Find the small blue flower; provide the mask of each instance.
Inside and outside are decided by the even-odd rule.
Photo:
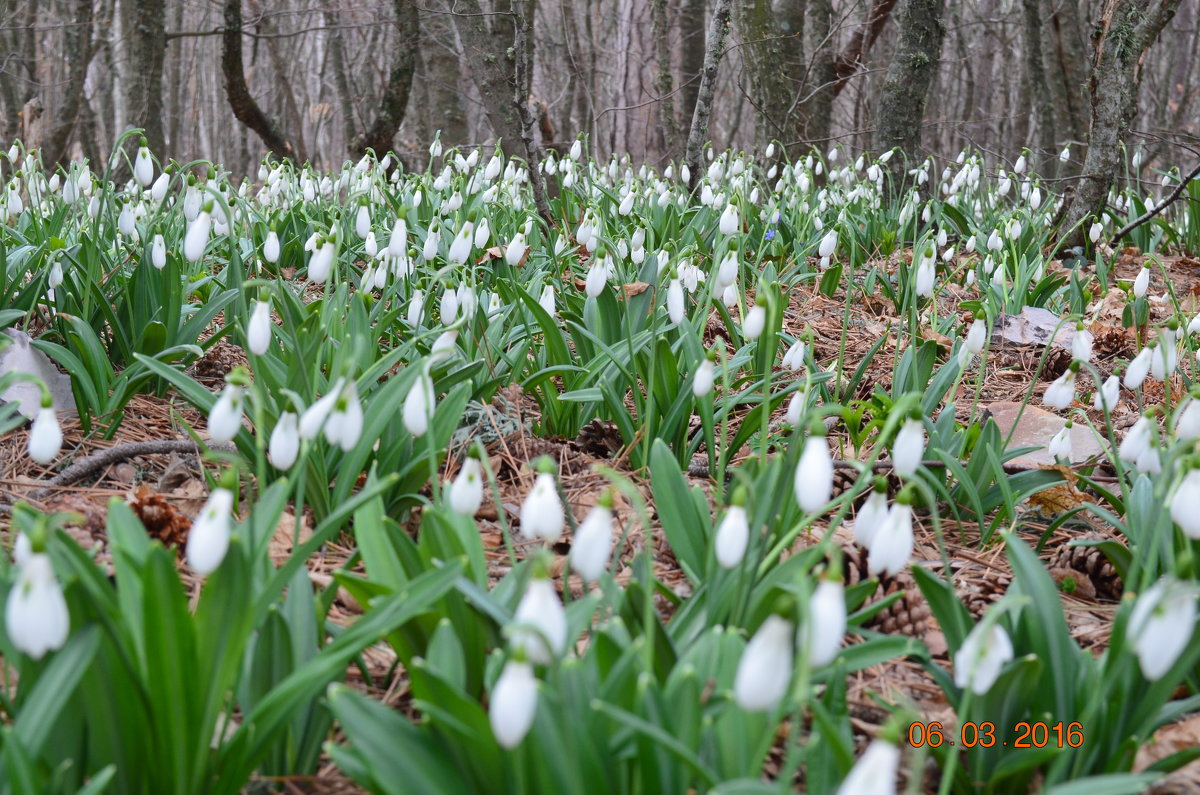
[[[776,235],[776,229],[769,229],[765,235],[765,240],[769,241],[773,239]]]

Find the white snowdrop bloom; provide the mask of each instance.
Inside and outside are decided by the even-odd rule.
[[[1056,460],[1060,458],[1070,461],[1072,452],[1071,427],[1070,422],[1052,437],[1047,446],[1049,454]]]
[[[1161,473],[1161,459],[1157,448],[1152,446],[1141,452],[1135,463],[1135,467],[1138,472],[1143,474],[1156,475]]]
[[[555,477],[549,473],[543,472],[538,474],[533,487],[523,502],[520,511],[520,525],[522,535],[528,539],[543,539],[552,545],[561,537],[565,521],[565,510],[557,492]]]
[[[1046,405],[1062,410],[1068,408],[1075,399],[1076,373],[1069,369],[1047,387],[1042,400]]]
[[[1041,206],[1042,200],[1042,195],[1039,187],[1034,187],[1030,192],[1028,199],[1031,209],[1036,210]]]
[[[723,290],[721,296],[722,303],[729,309],[732,309],[738,305],[740,294],[736,284],[728,284]]]
[[[283,413],[276,424],[269,439],[268,452],[268,458],[272,466],[282,471],[288,471],[297,459],[300,445],[300,439],[298,427],[298,416],[294,413],[289,411]]]
[[[162,234],[155,234],[152,240],[151,251],[151,261],[153,266],[157,269],[162,270],[166,264],[166,255],[165,242]]]
[[[1068,145],[1063,148],[1059,154],[1059,161],[1062,163],[1066,163],[1070,158],[1070,146]]]
[[[824,435],[811,435],[807,438],[794,474],[794,492],[798,505],[806,512],[813,513],[823,508],[831,500],[833,481],[833,464],[827,440]]]
[[[914,543],[911,506],[896,502],[889,510],[887,516],[878,529],[869,548],[868,561],[868,570],[871,575],[886,573],[894,576],[905,568],[911,558]]]
[[[298,431],[301,439],[314,439],[320,432],[335,404],[344,383],[344,379],[338,379],[327,394],[312,404],[300,417]]]
[[[538,700],[536,679],[531,664],[510,659],[505,665],[491,692],[489,707],[489,721],[494,735],[500,747],[511,750],[518,746],[532,727],[536,714]]]
[[[602,262],[596,262],[591,265],[588,270],[585,281],[585,291],[587,296],[591,298],[597,298],[602,294],[607,283],[608,277],[608,269]]]
[[[853,525],[854,537],[859,544],[869,549],[878,531],[887,518],[889,510],[886,490],[873,490],[856,514]]]
[[[429,359],[430,364],[434,364],[452,357],[457,350],[456,345],[458,333],[458,329],[454,328],[448,328],[441,333],[434,341],[430,348]]]
[[[893,471],[898,475],[905,478],[913,476],[921,462],[924,452],[926,437],[924,425],[920,418],[908,418],[901,427],[892,446],[892,457]]]
[[[262,355],[269,348],[273,326],[270,315],[270,303],[265,301],[256,301],[247,325],[247,347],[254,355]]]
[[[1072,354],[1073,360],[1081,362],[1089,362],[1092,356],[1093,338],[1093,334],[1089,331],[1085,329],[1077,329],[1072,340]]]
[[[755,303],[748,311],[743,322],[743,335],[749,341],[756,340],[762,333],[765,327],[766,313],[765,308],[761,304]]]
[[[374,231],[368,231],[364,241],[364,252],[367,258],[374,258],[380,251]]]
[[[1093,244],[1098,241],[1103,230],[1102,224],[1098,222],[1094,222],[1089,229],[1089,239]]]
[[[150,190],[150,194],[152,201],[155,205],[160,205],[163,201],[166,195],[169,185],[169,176],[166,172],[162,172],[154,181]]]
[[[804,367],[804,361],[806,350],[804,342],[800,340],[795,340],[784,355],[782,362],[783,367],[789,370],[796,371]]]
[[[1178,364],[1178,354],[1174,331],[1169,328],[1162,328],[1156,341],[1157,343],[1152,353],[1150,375],[1157,380],[1165,380],[1171,376]]]
[[[1157,582],[1137,598],[1128,623],[1127,634],[1144,676],[1148,681],[1157,681],[1167,673],[1191,641],[1196,623],[1197,611],[1195,586],[1190,583],[1182,583],[1168,577]]]
[[[1183,478],[1169,501],[1170,514],[1173,520],[1187,537],[1194,539],[1200,539],[1200,469],[1191,469]]]
[[[154,177],[154,167],[149,148],[144,145],[139,147],[136,155],[133,170],[133,174],[136,181],[144,188],[150,185]]]
[[[318,284],[323,284],[330,278],[335,252],[335,244],[331,241],[327,241],[314,250],[310,257],[308,265],[308,280]]]
[[[685,307],[683,290],[679,278],[670,280],[667,291],[667,303],[668,317],[672,325],[677,326],[683,320]]]
[[[1200,333],[1200,313],[1198,313],[1189,323],[1187,327],[1187,334],[1193,334]]]
[[[1152,363],[1153,351],[1150,347],[1144,347],[1128,365],[1123,380],[1125,388],[1135,390],[1141,387],[1150,371]]]
[[[736,282],[740,265],[737,252],[732,250],[724,256],[719,265],[715,281],[715,285],[720,288],[728,287]]]
[[[1178,415],[1174,429],[1176,438],[1188,441],[1194,441],[1200,438],[1200,398],[1188,397]]]
[[[464,264],[471,255],[473,241],[472,237],[474,226],[472,222],[467,219],[452,242],[446,259],[453,264]]]
[[[988,238],[987,245],[987,249],[990,251],[997,251],[1003,248],[1003,242],[998,229],[993,229]]]
[[[418,327],[422,320],[426,295],[423,289],[414,289],[407,309],[406,318],[406,322],[413,327]]]
[[[475,248],[481,249],[486,248],[491,236],[490,226],[487,217],[482,217],[475,229],[473,240]]]
[[[548,284],[544,286],[538,301],[539,305],[553,318],[556,317],[555,292],[552,285]]]
[[[61,648],[68,638],[70,621],[69,611],[48,555],[30,551],[18,560],[19,568],[14,586],[8,595],[5,607],[5,629],[15,649],[38,661],[48,652]]]
[[[1150,271],[1148,267],[1143,266],[1136,277],[1133,284],[1133,293],[1136,298],[1144,297],[1147,291],[1149,284]]]
[[[714,536],[714,549],[717,562],[723,569],[734,569],[742,562],[748,545],[749,537],[749,528],[748,519],[744,507],[734,504],[728,508]]]
[[[454,323],[458,315],[459,309],[459,297],[457,291],[449,287],[445,287],[441,296],[439,308],[441,321],[444,325],[448,326]]]
[[[739,707],[748,711],[770,711],[779,705],[786,693],[793,672],[794,644],[793,623],[777,615],[769,615],[747,644],[738,665],[734,685],[734,698]]]
[[[719,221],[719,230],[722,235],[728,237],[740,231],[740,220],[736,206],[731,201],[725,207]]]
[[[134,235],[135,231],[135,218],[128,204],[123,205],[118,217],[118,230],[122,236],[128,237]]]
[[[63,438],[61,428],[53,406],[43,405],[34,417],[27,443],[27,452],[30,458],[37,463],[44,465],[50,464],[58,454],[61,448]]]
[[[897,774],[900,760],[900,751],[897,746],[883,739],[874,739],[843,781],[835,795],[895,795]]]
[[[536,664],[548,665],[563,655],[566,649],[568,629],[563,605],[551,582],[544,578],[535,578],[530,581],[514,613],[514,624],[510,630],[509,640],[512,647],[523,650],[530,661]]]
[[[927,256],[922,258],[917,267],[915,279],[915,291],[918,296],[923,297],[931,297],[933,293],[936,280],[936,259]]]
[[[208,430],[213,441],[219,444],[228,443],[235,437],[240,429],[243,411],[243,388],[228,383],[209,412],[208,421]]]
[[[197,216],[195,220],[190,223],[185,234],[184,245],[184,254],[189,262],[197,262],[202,256],[207,245],[211,227],[211,214],[203,209]]]
[[[847,628],[847,614],[843,586],[839,581],[823,580],[818,584],[808,603],[806,617],[797,634],[797,644],[802,649],[807,649],[809,665],[814,668],[821,667],[833,662],[841,648],[842,640]]]
[[[483,501],[483,480],[482,469],[480,461],[473,457],[467,457],[463,462],[461,469],[447,490],[447,501],[452,511],[465,516],[474,516],[478,511]]]
[[[820,242],[818,249],[818,256],[823,258],[832,256],[837,247],[838,241],[838,234],[836,230],[831,228],[824,236]]]
[[[1024,173],[1027,163],[1026,157],[1023,152],[1018,158],[1013,168],[1014,173],[1019,174]]]
[[[234,499],[233,492],[218,486],[210,494],[189,532],[186,545],[186,556],[188,564],[193,570],[202,575],[207,575],[216,570],[224,558],[229,546],[232,526],[231,515]]]
[[[597,582],[608,565],[611,552],[613,533],[613,518],[611,507],[598,502],[579,526],[573,537],[569,557],[571,569],[587,583]]]
[[[698,398],[708,395],[713,390],[715,375],[715,363],[705,357],[697,367],[693,378],[692,387],[693,395]]]
[[[512,239],[506,248],[505,255],[506,263],[511,266],[516,267],[524,257],[528,247],[525,241],[525,235],[521,232],[517,232]]]
[[[338,446],[345,452],[351,451],[357,443],[361,435],[364,419],[361,403],[358,396],[356,382],[351,378],[342,389],[324,426],[324,435],[329,444]]]
[[[786,420],[789,425],[793,427],[799,427],[801,423],[802,417],[806,404],[806,392],[798,391],[791,394],[786,413]]]
[[[572,161],[579,161],[582,154],[582,143],[580,139],[576,139],[573,143],[569,151],[569,156]]]
[[[1135,463],[1151,446],[1153,439],[1153,426],[1149,417],[1141,416],[1128,431],[1118,447],[1118,457],[1123,461],[1129,463]]]
[[[427,432],[434,410],[436,400],[432,380],[427,372],[422,372],[410,388],[406,396],[403,408],[403,422],[406,429],[415,437],[421,437]]]
[[[1013,659],[1014,653],[1012,643],[1004,629],[995,623],[985,627],[985,622],[980,622],[971,631],[954,657],[955,683],[960,688],[968,688],[977,695],[984,695],[990,690],[1006,663]]]
[[[276,263],[280,255],[280,243],[276,230],[269,230],[263,246],[263,259],[269,263]]]
[[[979,354],[983,349],[986,342],[987,332],[987,323],[982,319],[975,319],[968,332],[964,345],[965,349],[971,354]]]

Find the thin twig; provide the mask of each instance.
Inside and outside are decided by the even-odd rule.
[[[1129,223],[1114,234],[1112,239],[1116,241],[1155,217],[1162,212],[1181,195],[1193,179],[1200,175],[1200,164],[1198,164],[1163,201],[1159,202],[1155,207]]]

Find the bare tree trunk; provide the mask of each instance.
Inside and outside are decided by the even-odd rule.
[[[392,142],[404,118],[411,88],[419,40],[419,22],[416,4],[413,0],[395,0],[394,5],[398,38],[387,85],[380,103],[379,111],[372,126],[355,140],[351,148],[352,153],[359,154],[371,148],[378,157],[392,149]]]
[[[423,33],[421,38],[422,56],[425,69],[428,78],[425,83],[430,123],[434,130],[440,130],[442,143],[448,147],[456,146],[466,143],[468,139],[467,121],[461,104],[460,79],[460,64],[457,54],[456,37],[453,26],[445,15],[437,12],[426,12],[420,22]]]
[[[1038,157],[1035,162],[1035,169],[1042,172],[1060,143],[1056,128],[1056,109],[1053,103],[1043,60],[1043,48],[1041,8],[1041,0],[1023,0],[1023,37],[1022,46],[1025,64],[1025,87],[1032,104],[1031,114],[1036,121]]]
[[[276,122],[266,116],[249,91],[245,78],[242,56],[242,19],[241,0],[224,0],[224,18],[225,28],[222,34],[222,47],[221,58],[227,98],[235,117],[253,131],[276,157],[283,159],[292,159],[296,157],[295,147],[286,137]]]
[[[705,53],[704,65],[687,142],[686,159],[690,172],[689,190],[693,190],[699,181],[703,143],[707,138],[717,74],[731,11],[732,0],[716,0]]]
[[[674,84],[673,76],[666,0],[652,0],[652,35],[656,60],[655,89],[659,98],[659,111],[660,125],[658,146],[667,159],[673,154],[674,147],[680,136],[679,126],[675,114],[674,101],[672,95]]]
[[[789,87],[784,70],[782,32],[776,20],[771,0],[744,0],[738,4],[736,20],[742,45],[741,54],[749,76],[750,92],[755,109],[755,147],[761,153],[772,140],[787,141],[790,137],[788,127],[788,113],[790,105]]]
[[[812,62],[804,88],[805,100],[799,113],[804,120],[803,137],[809,143],[827,141],[830,135],[836,73],[836,61],[833,20],[833,0],[811,0],[808,4],[808,18],[806,22],[807,48]]]
[[[1181,0],[1108,0],[1095,41],[1095,58],[1089,86],[1092,110],[1087,154],[1081,179],[1066,211],[1061,244],[1065,247],[1085,245],[1084,223],[1103,210],[1112,183],[1120,167],[1121,147],[1136,111],[1144,56],[1179,7]]]
[[[1082,141],[1088,133],[1089,115],[1085,94],[1087,80],[1084,32],[1089,29],[1089,21],[1080,11],[1079,0],[1066,0],[1056,5],[1046,20],[1043,41],[1047,42],[1044,54],[1046,65],[1047,82],[1053,97],[1053,106],[1058,109],[1058,122],[1056,127],[1062,141]]]
[[[495,100],[500,97],[514,97],[517,90],[515,64],[516,51],[512,33],[511,10],[498,10],[493,14],[485,14],[478,0],[455,0],[453,18],[474,80],[484,101],[486,115],[493,132],[507,152],[516,152],[523,138],[519,111],[515,103]],[[507,7],[510,0],[497,0],[501,7]]]
[[[525,151],[532,194],[539,214],[548,225],[553,222],[545,192],[541,171],[541,150],[535,138],[536,121],[530,108],[529,95],[533,66],[533,54],[532,29],[536,11],[536,0],[513,0],[513,10],[516,15],[514,52],[515,56],[515,90],[512,100],[517,109],[521,123],[521,133]]]
[[[684,119],[690,119],[694,115],[705,62],[706,44],[705,14],[708,0],[680,0],[678,14],[681,42],[681,109]],[[681,140],[676,146],[685,142]]]
[[[70,53],[77,53],[78,57],[67,58],[64,62],[65,70],[64,102],[52,121],[55,126],[43,149],[43,161],[51,167],[68,159],[70,142],[79,125],[81,107],[84,103],[84,79],[93,53],[92,34],[92,15],[93,5],[91,0],[74,0],[75,16],[72,22],[64,31],[64,49]]]
[[[326,34],[334,81],[341,109],[343,137],[347,147],[353,149],[352,143],[356,137],[355,109],[348,77],[341,34],[335,29],[337,22],[337,15],[333,8],[326,8],[323,13],[325,24],[327,29]]]
[[[881,34],[898,0],[876,0],[873,4],[865,25],[859,27],[843,52],[838,55],[835,65],[836,82],[833,87],[834,97],[838,96],[847,84],[849,78],[856,73],[864,57]]]
[[[899,21],[899,36],[895,52],[881,89],[876,118],[876,147],[880,152],[899,147],[903,154],[890,160],[891,191],[898,192],[903,186],[907,170],[907,161],[917,159],[925,108],[930,87],[935,75],[945,33],[943,0],[904,0]]]

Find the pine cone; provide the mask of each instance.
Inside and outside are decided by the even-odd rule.
[[[899,599],[883,610],[873,616],[865,623],[863,627],[890,634],[901,634],[917,637],[923,636],[931,616],[929,608],[912,575],[906,571],[892,577],[881,577],[878,589],[870,601],[880,601],[897,592],[905,592]],[[856,546],[843,549],[843,573],[847,588],[872,579],[868,569],[866,550]]]
[[[605,420],[593,419],[582,427],[573,444],[576,449],[595,457],[605,459],[613,457],[623,446],[623,441],[615,423]]]
[[[1096,547],[1063,545],[1058,550],[1050,565],[1051,570],[1059,569],[1065,572],[1075,572],[1087,579],[1089,585],[1097,598],[1118,602],[1123,592],[1123,585],[1115,569],[1101,550]],[[1083,538],[1098,539],[1105,537],[1092,534]]]
[[[955,578],[956,594],[976,621],[980,620],[986,610],[1004,595],[1012,581],[1011,575],[1005,572],[981,567],[973,567],[969,573],[961,571],[957,572]]]

